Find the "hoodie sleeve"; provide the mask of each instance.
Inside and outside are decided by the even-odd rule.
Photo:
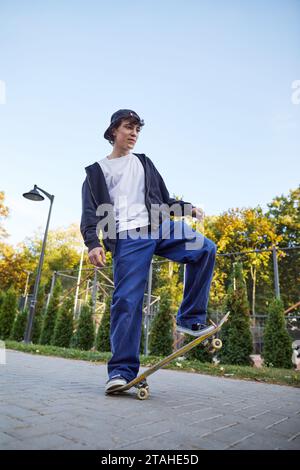
[[[169,192],[163,179],[161,175],[149,157],[147,157],[150,164],[154,172],[155,177],[157,180],[163,199],[164,203],[168,204],[169,207],[173,205],[175,203],[180,204],[183,212],[185,208],[185,213],[182,213],[182,215],[192,215],[192,210],[195,206],[188,202],[170,197]]]
[[[82,213],[81,218],[80,229],[84,242],[88,249],[88,252],[92,250],[93,248],[102,246],[99,240],[97,229],[97,225],[100,219],[96,214],[97,208],[92,196],[86,177],[82,186]]]

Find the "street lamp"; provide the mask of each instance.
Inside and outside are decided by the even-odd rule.
[[[30,343],[31,339],[32,329],[37,299],[38,290],[41,274],[44,257],[46,242],[48,231],[49,224],[53,201],[54,199],[54,195],[51,195],[36,185],[34,187],[31,191],[23,194],[23,198],[24,197],[30,200],[37,201],[41,201],[45,198],[40,194],[38,190],[45,194],[50,200],[50,206],[49,210],[47,223],[42,246],[39,262],[37,275],[35,281],[34,288],[33,297],[30,303],[29,315],[26,328],[24,340],[25,343]]]

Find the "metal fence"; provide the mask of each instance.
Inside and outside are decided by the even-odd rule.
[[[226,253],[217,253],[215,272],[222,273],[224,280],[222,288],[223,292],[218,292],[219,288],[212,282],[209,306],[209,314],[214,321],[218,321],[225,314],[223,303],[230,280],[233,262],[239,261],[243,263],[248,295],[251,311],[251,315],[254,352],[259,354],[263,347],[263,330],[267,315],[268,304],[272,298],[279,297],[283,299],[286,309],[291,309],[286,319],[288,331],[293,339],[299,339],[299,328],[300,306],[293,308],[300,300],[300,246],[293,247],[273,247],[266,249]],[[94,312],[95,317],[102,315],[105,300],[114,288],[112,266],[106,266],[100,269],[94,268],[83,269],[81,264],[79,270],[54,271],[52,279],[51,287],[47,297],[47,306],[49,303],[57,277],[63,281],[64,289],[74,296],[74,317],[78,319],[82,306],[91,294]],[[159,307],[159,298],[152,293],[153,283],[153,267],[163,263],[174,263],[168,260],[156,258],[152,260],[149,272],[147,285],[145,290],[143,311],[144,315],[144,328],[145,338],[144,353],[148,355],[148,342],[151,323]],[[20,297],[19,305],[21,309],[30,304],[30,295]],[[256,279],[254,283],[252,266],[256,266]],[[180,272],[180,277],[184,285],[184,267]],[[260,256],[258,264],[256,256]]]
[[[269,302],[275,297],[282,299],[285,307],[287,309],[300,301],[300,246],[288,247],[274,247],[267,249],[261,249],[227,253],[217,253],[216,268],[224,275],[224,292],[229,285],[233,261],[240,261],[243,265],[244,274],[246,282],[247,292],[251,314],[254,316],[259,313],[261,315],[267,314]],[[219,308],[216,299],[215,309]]]

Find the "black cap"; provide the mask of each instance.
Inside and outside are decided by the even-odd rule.
[[[111,121],[110,125],[107,129],[104,134],[104,138],[107,140],[111,140],[112,136],[111,134],[111,130],[115,123],[121,119],[124,119],[134,117],[139,123],[142,127],[144,124],[144,120],[141,119],[136,112],[131,110],[125,109],[121,109],[117,111],[111,116]]]

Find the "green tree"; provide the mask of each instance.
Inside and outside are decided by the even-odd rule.
[[[9,287],[13,287],[20,292],[24,292],[24,290],[27,278],[27,270],[32,273],[29,278],[29,281],[33,282],[36,276],[38,260],[33,257],[29,250],[23,247],[21,242],[15,247],[8,244],[0,244],[0,284],[4,289],[8,289]]]
[[[240,365],[251,365],[250,355],[253,349],[251,332],[250,327],[250,323],[249,304],[247,298],[247,293],[241,263],[234,263],[232,273],[231,284],[229,287],[226,302],[225,310],[230,311],[230,315],[228,321],[223,327],[221,331],[221,338],[223,342],[223,346],[218,355],[222,363],[226,363]]]
[[[150,354],[160,356],[158,355],[166,356],[172,353],[173,339],[173,330],[174,316],[171,309],[171,305],[170,288],[167,286],[163,286],[160,290],[160,297],[159,310],[158,312],[152,321],[150,333],[150,339],[149,344]]]
[[[1,290],[0,293],[0,313],[1,311],[1,307],[3,303],[5,296],[5,292]]]
[[[213,356],[208,351],[207,347],[203,346],[203,344],[197,345],[199,346],[193,348],[185,354],[185,357],[189,360],[197,360],[200,362],[206,362],[211,363],[212,361]],[[188,344],[189,343],[195,339],[195,337],[189,335],[185,335],[186,337],[184,343],[184,344]]]
[[[5,207],[4,199],[5,201],[5,195],[4,191],[0,191],[0,239],[4,238],[8,236],[8,234],[6,230],[3,226],[2,221],[3,223],[3,219],[5,219],[8,217],[9,213],[9,209],[6,205]]]
[[[143,311],[142,318],[141,334],[140,345],[140,354],[144,354],[145,344],[145,323],[144,325],[145,318],[145,314]]]
[[[11,287],[12,288],[8,289],[3,300],[0,313],[0,339],[6,339],[10,337],[11,332],[15,318],[17,314],[17,294],[15,290]]]
[[[280,195],[282,196],[277,196],[268,204],[269,210],[267,214],[274,222],[277,234],[281,237],[283,246],[296,246],[300,244],[300,208],[299,204],[300,198],[300,185],[294,190],[290,190],[288,196]]]
[[[282,238],[281,235],[276,233],[274,222],[267,216],[263,212],[261,206],[253,208],[241,208],[230,209],[219,216],[212,219],[208,220],[205,235],[216,243],[218,247],[218,253],[230,253],[237,252],[242,253],[237,261],[243,258],[244,276],[251,301],[251,309],[253,316],[256,312],[257,294],[257,287],[261,288],[265,283],[269,284],[272,253],[268,251],[249,253],[249,251],[267,248],[280,242]],[[225,301],[226,293],[230,283],[232,258],[221,256],[217,257],[214,279],[212,283],[211,296],[214,301],[217,299],[220,305]],[[262,299],[265,304],[268,299]],[[261,306],[266,309],[266,304]],[[260,304],[259,309],[262,311]]]
[[[42,329],[43,319],[45,307],[45,286],[43,285],[39,285],[39,286],[36,305],[34,319],[33,323],[31,339],[32,343],[36,344],[40,342],[39,341]]]
[[[5,204],[4,199],[5,201],[5,195],[4,191],[0,191],[0,284],[3,288],[7,289],[11,286],[5,282],[5,278],[1,279],[1,263],[4,256],[13,249],[12,247],[3,241],[3,240],[9,236],[9,235],[3,225],[3,221],[9,216],[9,209]]]
[[[160,298],[158,310],[150,326],[149,350],[151,354],[158,354],[167,355],[171,353],[173,348],[173,330],[175,322],[175,317],[183,297],[183,290],[182,273],[183,275],[182,265],[170,261],[166,262],[164,260],[153,267],[153,282],[152,286],[153,294]]]
[[[53,291],[53,293],[50,299],[48,307],[43,317],[43,322],[42,331],[40,339],[40,344],[51,344],[52,339],[55,326],[56,319],[58,311],[61,292],[62,289],[60,280],[57,278]]]
[[[292,341],[286,329],[283,304],[282,300],[274,298],[270,305],[268,316],[264,330],[264,344],[262,356],[266,365],[270,365],[281,368],[290,368],[293,366],[291,358],[292,358]]]
[[[208,350],[207,346],[204,346],[201,342],[199,345],[193,348],[185,354],[186,359],[191,360],[197,360],[201,362],[206,362],[211,363],[213,358],[213,356]],[[195,339],[195,337],[190,335],[185,334],[184,337],[184,345],[188,344],[189,343]],[[209,318],[209,314],[208,316],[207,320]]]
[[[53,337],[51,343],[56,346],[68,348],[70,344],[73,333],[73,316],[74,300],[73,296],[71,296],[65,300],[59,309],[55,324],[54,332]]]
[[[77,329],[75,333],[74,343],[72,340],[72,346],[79,349],[84,350],[90,350],[93,346],[95,339],[95,328],[93,320],[93,310],[92,305],[93,304],[89,303],[82,306]]]
[[[17,314],[14,322],[11,334],[11,339],[20,342],[24,340],[25,333],[29,312],[27,308]]]
[[[49,291],[51,284],[52,275],[54,271],[77,270],[79,265],[82,247],[82,236],[81,236],[78,224],[72,224],[68,227],[63,229],[49,230],[47,238],[47,244],[43,266],[41,282]],[[32,238],[27,238],[23,244],[23,249],[28,250],[35,260],[38,260],[41,252],[42,246],[43,235],[41,231],[37,231]],[[88,256],[86,252],[85,261],[88,261]]]
[[[300,185],[294,190],[290,190],[287,196],[283,195],[275,197],[268,206],[270,210],[266,213],[274,225],[277,235],[283,238],[279,246],[293,248],[285,251],[281,250],[278,251],[278,263],[281,293],[281,298],[286,309],[287,308],[297,303],[300,297],[300,250],[295,248],[300,245]]]
[[[105,309],[100,323],[98,329],[96,339],[96,349],[99,351],[106,352],[110,352],[111,348],[110,347],[110,311],[112,299],[112,295],[108,295],[106,299],[105,305]]]
[[[26,237],[24,241],[19,243],[15,247],[5,243],[1,243],[1,235],[0,238],[0,287],[7,289],[13,285],[18,291],[23,292],[25,287],[27,276],[27,271],[31,272],[29,280],[30,291],[33,291],[33,284],[37,274],[39,257],[41,252],[43,236],[42,229],[35,233],[33,237]],[[47,239],[47,243],[41,278],[41,284],[46,286],[46,291],[50,291],[51,281],[53,271],[72,270],[77,270],[79,265],[82,247],[82,238],[78,224],[72,224],[64,229],[50,230]],[[88,262],[88,255],[86,251],[84,259],[84,262]],[[107,257],[108,263],[111,259],[110,256]]]

